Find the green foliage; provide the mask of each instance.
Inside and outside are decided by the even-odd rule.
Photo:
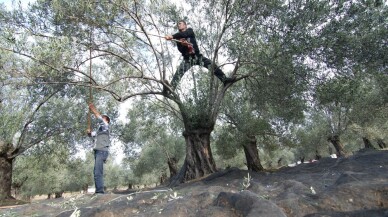
[[[85,159],[75,157],[68,152],[67,147],[62,144],[51,144],[52,150],[48,152],[47,147],[43,148],[37,147],[31,150],[26,154],[21,156],[16,159],[13,177],[13,185],[18,193],[18,196],[32,197],[37,195],[52,194],[59,192],[79,192],[87,189],[88,186],[94,186],[93,174],[94,160],[93,152],[87,152]],[[104,166],[104,185],[110,190],[129,185],[140,182],[132,176],[130,170],[122,166],[115,164],[112,156],[109,156],[107,162]]]
[[[382,42],[387,39],[387,30],[386,26],[387,16],[387,7],[382,5],[376,7],[372,6],[374,1],[359,1],[355,2],[349,1],[344,1],[331,7],[331,12],[329,16],[334,16],[335,12],[335,19],[331,19],[326,25],[319,36],[321,39],[321,50],[322,56],[329,67],[333,68],[348,74],[357,68],[371,72],[370,70],[383,72],[386,68],[387,56],[386,58],[387,49]]]
[[[241,146],[249,136],[256,136],[263,162],[275,166],[277,159],[292,160],[303,155],[312,157],[316,151],[326,153],[328,135],[338,134],[350,150],[358,148],[362,135],[374,139],[386,139],[387,119],[387,34],[387,6],[372,0],[360,1],[245,1],[185,1],[189,7],[183,8],[161,1],[112,1],[101,2],[54,0],[42,0],[26,10],[0,11],[0,136],[0,140],[11,142],[29,157],[33,170],[54,173],[64,164],[75,170],[73,160],[57,158],[57,163],[40,166],[35,153],[54,154],[54,144],[61,144],[67,156],[75,153],[79,147],[87,144],[85,136],[88,91],[92,84],[94,101],[102,111],[116,118],[118,103],[110,100],[122,101],[134,98],[126,126],[113,127],[114,132],[119,134],[124,143],[130,169],[118,169],[112,164],[107,165],[112,172],[108,179],[112,189],[120,183],[156,181],[167,171],[167,159],[174,156],[181,161],[184,155],[182,129],[204,128],[212,130],[219,113],[222,114],[214,137],[217,160],[226,166],[243,165]],[[193,69],[185,75],[177,92],[178,97],[170,101],[162,99],[157,95],[162,88],[161,80],[170,78],[176,67],[176,47],[159,38],[143,33],[169,34],[176,31],[174,22],[182,18],[188,18],[189,24],[195,29],[202,53],[217,62],[229,76],[232,67],[239,80],[225,94],[214,76],[205,69]],[[38,178],[31,176],[37,182],[59,182],[50,190],[63,188],[76,189],[84,180],[70,184],[61,180],[74,174],[82,176],[73,172]],[[88,72],[92,62],[92,77]],[[23,181],[25,177],[21,176],[15,181]],[[89,50],[93,59],[89,61]]]
[[[88,185],[93,183],[91,174],[92,170],[89,168],[85,167],[85,162],[77,158],[71,158],[66,146],[62,144],[51,142],[51,144],[46,144],[45,148],[38,146],[25,155],[21,156],[16,159],[13,177],[13,184],[19,187],[19,193],[20,195],[29,197],[37,195],[60,193],[67,191],[81,191]],[[47,146],[53,147],[50,151],[47,150]]]
[[[23,115],[25,111],[21,111],[18,109],[14,109],[18,107],[14,105],[4,105],[3,102],[0,111],[0,119],[2,120],[0,124],[0,138],[5,142],[12,143],[15,135],[17,135],[18,130],[22,127],[23,121]]]
[[[157,183],[160,181],[160,177],[170,174],[168,166],[168,160],[175,157],[178,161],[182,159],[184,154],[184,142],[180,134],[177,133],[176,129],[180,129],[174,127],[175,123],[173,119],[164,116],[157,111],[160,105],[156,104],[142,102],[138,104],[133,104],[133,109],[128,110],[128,116],[129,122],[122,126],[121,137],[120,137],[125,144],[125,152],[127,159],[125,159],[131,169],[131,171],[136,179],[132,179],[136,184],[143,183],[151,184],[152,183]],[[141,153],[137,152],[141,149]],[[171,123],[168,125],[165,123]]]
[[[104,166],[104,174],[105,178],[104,179],[104,185],[109,189],[116,189],[122,186],[126,186],[128,183],[125,179],[127,175],[128,175],[130,171],[123,168],[119,166],[114,164],[112,157],[111,157]]]
[[[215,150],[215,154],[216,154],[222,159],[230,159],[234,157],[239,154],[242,150],[242,144],[244,141],[245,137],[237,132],[236,131],[236,130],[230,127],[229,128],[225,127],[226,128],[223,128],[221,132],[216,134],[217,136],[214,143],[216,148]],[[214,131],[218,132],[218,129]]]
[[[332,103],[341,104],[345,107],[353,104],[355,100],[359,97],[358,90],[360,86],[360,81],[352,78],[340,77],[336,77],[330,80],[323,84],[317,87],[316,93],[317,95],[317,99],[321,105],[324,105]]]
[[[232,146],[234,145],[230,143],[226,143],[224,144],[225,146],[224,147],[220,147],[217,145],[214,150],[215,150],[215,155],[214,157],[217,164],[217,167],[222,169],[234,167],[242,169],[246,169],[247,168],[245,162],[246,162],[246,158],[244,153],[240,146]],[[231,153],[229,152],[230,148],[241,148],[237,150],[235,151],[237,152]],[[224,148],[228,150],[226,152],[222,151],[218,150],[219,148]],[[229,155],[225,155],[225,153],[227,154],[231,154]]]
[[[138,177],[144,183],[150,184],[151,183],[158,183],[160,178],[161,177],[170,173],[168,166],[168,162],[169,158],[183,159],[183,141],[175,136],[164,134],[158,134],[154,134],[153,137],[149,137],[146,141],[146,144],[143,146],[142,151],[139,157],[131,163],[134,175]]]

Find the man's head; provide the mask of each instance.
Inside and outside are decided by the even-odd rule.
[[[184,20],[180,20],[177,25],[179,31],[185,31],[187,29],[187,25],[185,21]]]
[[[110,123],[110,117],[107,115],[105,114],[100,116],[108,123]]]

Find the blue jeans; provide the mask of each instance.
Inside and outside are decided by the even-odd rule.
[[[107,152],[109,151],[94,150],[95,165],[94,166],[94,174],[95,188],[95,193],[104,193],[104,189],[103,172],[103,165],[107,158],[109,153]]]

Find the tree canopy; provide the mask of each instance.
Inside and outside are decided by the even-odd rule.
[[[382,1],[370,0],[325,1],[321,0],[297,1],[234,0],[230,1],[186,1],[180,4],[162,0],[150,1],[91,1],[41,0],[31,4],[26,8],[0,9],[0,119],[0,156],[5,164],[28,152],[32,163],[37,156],[59,147],[69,157],[63,161],[71,169],[71,156],[88,144],[85,134],[87,115],[87,102],[91,100],[114,120],[114,136],[123,143],[131,175],[123,178],[130,182],[142,176],[153,175],[153,181],[159,180],[160,176],[176,174],[182,182],[217,171],[216,160],[237,159],[240,148],[254,147],[266,163],[264,167],[274,167],[279,158],[287,159],[328,154],[328,148],[333,146],[338,154],[345,156],[370,141],[383,148],[387,141],[387,108],[388,5]],[[222,68],[226,75],[236,77],[235,83],[224,85],[214,78],[212,68],[194,67],[186,73],[177,89],[166,95],[162,90],[169,87],[168,82],[182,59],[173,42],[165,41],[163,36],[177,31],[175,23],[183,18],[194,29],[202,53]],[[129,104],[122,126],[117,119],[121,103]],[[220,165],[228,165],[234,162],[225,162]],[[211,148],[216,150],[214,159]],[[58,162],[52,161],[53,169]]]

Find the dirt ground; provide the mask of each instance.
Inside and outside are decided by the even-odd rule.
[[[50,216],[67,217],[94,216],[98,217],[125,216],[163,216],[180,216],[184,217],[189,216],[197,217],[206,216],[222,217],[229,216],[233,217],[248,216],[279,217],[283,216],[294,217],[388,217],[388,150],[369,150],[365,149],[346,158],[324,158],[316,162],[298,165],[294,167],[285,167],[273,172],[251,172],[234,168],[220,171],[202,179],[182,184],[176,188],[158,187],[150,189],[111,192],[103,195],[79,194],[65,198],[41,200],[30,203],[0,209],[0,217],[17,216]]]

